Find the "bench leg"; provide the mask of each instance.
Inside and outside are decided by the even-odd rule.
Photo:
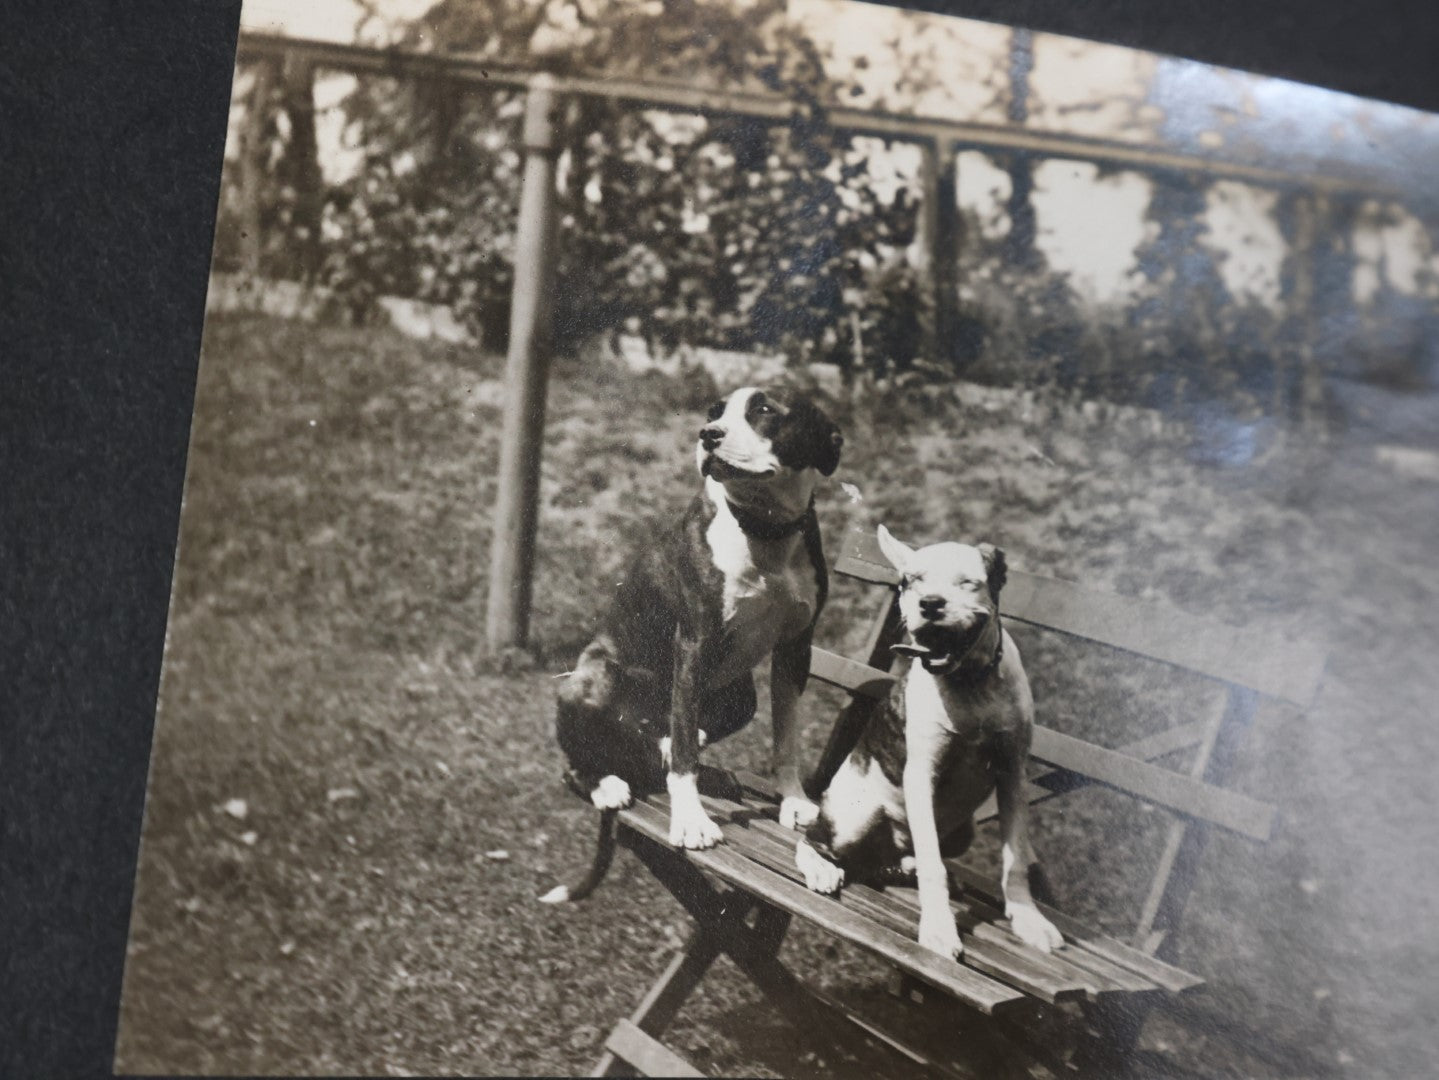
[[[1174,932],[1178,926],[1211,831],[1207,823],[1197,821],[1192,823],[1177,818],[1171,825],[1132,939],[1134,947],[1165,960],[1174,960]],[[1210,719],[1206,721],[1203,736],[1190,768],[1190,776],[1215,785],[1223,784],[1238,754],[1239,745],[1252,723],[1259,697],[1252,691],[1231,686]]]
[[[715,908],[695,882],[673,872],[669,864],[675,861],[674,853],[661,853],[648,842],[625,831],[621,839],[694,915],[693,904],[704,904],[706,915],[683,948],[673,959],[628,1018],[629,1022],[651,1037],[660,1037],[724,950],[724,936],[716,931],[715,921],[728,915],[742,919],[754,905],[754,898],[742,893],[732,893]],[[594,1077],[625,1075],[625,1063],[609,1050],[605,1050],[589,1074]],[[699,884],[712,893],[701,877]],[[782,937],[785,928],[781,926],[778,933]]]
[[[807,986],[778,960],[778,953],[791,919],[790,914],[735,889],[717,889],[690,863],[670,849],[626,830],[623,841],[700,924],[695,947],[686,951],[697,952],[700,941],[726,955],[801,1033],[820,1033],[816,1050],[831,1053],[838,1046],[857,1058],[863,1070],[885,1076],[893,1072],[896,1053],[908,1059],[911,1069],[944,1071],[919,1054],[857,1017],[828,996]],[[641,1010],[653,999],[669,1011],[651,1008],[647,1023],[632,1021],[649,1035],[658,1034],[658,1027],[648,1026],[661,1018],[667,1024],[703,973],[703,968],[684,985],[681,971],[693,971],[679,957],[666,974],[674,973],[673,988],[665,978],[651,992]],[[759,908],[752,928],[744,921],[751,908]],[[605,1068],[614,1069],[614,1063],[604,1060]],[[715,958],[710,954],[704,968]]]
[[[677,954],[628,1019],[644,1033],[656,1038],[662,1034],[721,953],[721,944],[714,935],[698,929],[682,950]],[[622,1063],[607,1049],[589,1074],[594,1077],[623,1075]]]

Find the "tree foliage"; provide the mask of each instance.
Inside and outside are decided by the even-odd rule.
[[[554,308],[557,344],[568,348],[598,333],[636,332],[662,348],[683,343],[779,351],[798,361],[854,362],[856,325],[872,361],[905,366],[917,353],[917,339],[894,316],[920,302],[925,287],[902,257],[914,234],[916,199],[904,188],[882,200],[868,177],[867,155],[827,125],[824,106],[840,91],[826,77],[821,53],[786,15],[782,0],[732,5],[673,0],[663,4],[597,0],[584,6],[500,0],[482,5],[445,0],[400,34],[400,47],[442,49],[497,61],[781,93],[797,105],[792,118],[777,126],[750,119],[663,114],[593,97],[572,103],[565,120],[560,166],[560,260]],[[320,281],[333,287],[359,317],[379,294],[396,293],[447,304],[498,345],[505,333],[521,161],[518,152],[522,99],[514,93],[469,92],[438,82],[366,80],[344,102],[352,139],[365,150],[360,170],[327,193]]]
[[[948,378],[955,370],[922,353],[933,319],[933,283],[905,256],[916,230],[917,193],[901,183],[884,195],[869,168],[873,147],[830,130],[826,108],[857,90],[828,74],[826,57],[787,14],[784,0],[489,0],[441,0],[418,22],[392,28],[389,39],[406,50],[454,52],[494,63],[780,94],[795,106],[787,121],[666,113],[593,96],[568,102],[559,159],[559,261],[553,309],[558,346],[569,349],[600,334],[635,333],[662,350],[686,344],[775,352],[795,362],[826,361],[882,373],[919,367]],[[1131,303],[1102,310],[1084,301],[1047,262],[1038,242],[1030,160],[1000,156],[1011,179],[1006,236],[990,238],[973,222],[962,231],[960,341],[950,353],[965,376],[1036,385],[1178,410],[1221,399],[1238,412],[1310,410],[1317,371],[1351,368],[1356,350],[1393,357],[1397,369],[1434,369],[1433,348],[1413,332],[1386,331],[1383,318],[1361,325],[1352,303],[1354,209],[1335,203],[1319,227],[1307,315],[1292,303],[1299,263],[1290,253],[1279,310],[1229,295],[1205,226],[1207,182],[1192,176],[1156,175],[1147,238],[1135,252],[1140,284]],[[268,78],[249,80],[244,104],[258,119],[243,155],[265,180],[258,209],[262,273],[326,284],[351,318],[368,319],[379,295],[401,295],[446,305],[499,349],[507,336],[515,223],[520,189],[523,93],[430,81],[366,77],[343,103],[348,143],[361,153],[354,175],[321,188],[301,73],[276,64]],[[1007,59],[981,80],[1017,124],[1025,121],[1031,62],[1028,38],[1016,32]],[[217,240],[217,266],[235,265],[247,225],[228,174]],[[1431,327],[1432,306],[1387,290],[1372,305],[1399,316],[1391,325]],[[901,67],[895,92],[920,93],[935,77],[923,64]],[[1293,245],[1297,235],[1284,203],[1279,223]]]

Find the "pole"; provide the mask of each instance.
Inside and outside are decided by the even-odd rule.
[[[1284,340],[1274,356],[1274,388],[1269,408],[1276,420],[1297,419],[1303,428],[1309,429],[1322,403],[1322,382],[1319,378],[1315,348],[1318,313],[1315,262],[1320,214],[1327,212],[1319,196],[1299,190],[1281,195],[1278,216],[1281,232],[1288,249],[1281,276],[1281,291]]]
[[[290,240],[295,246],[291,268],[305,284],[313,284],[320,269],[320,235],[325,193],[319,158],[315,118],[314,89],[315,66],[299,54],[286,55],[282,68],[284,91],[283,107],[290,121],[289,170],[288,181],[296,191]]]
[[[925,359],[948,366],[955,361],[958,314],[958,265],[960,226],[957,202],[957,146],[952,140],[939,138],[922,145],[922,203],[920,211],[920,254],[931,284],[933,309],[926,331]]]
[[[253,82],[241,134],[239,161],[240,228],[241,232],[240,257],[243,271],[256,278],[261,274],[264,248],[262,205],[266,174],[267,147],[265,137],[277,62],[268,56],[255,64]]]
[[[1328,209],[1324,197],[1314,193],[1302,193],[1297,201],[1294,243],[1294,272],[1289,306],[1297,341],[1297,361],[1299,365],[1300,422],[1306,431],[1322,431],[1323,381],[1320,361],[1316,354],[1316,322],[1315,249],[1318,242],[1318,225]]]
[[[526,157],[516,237],[514,278],[498,490],[495,507],[486,624],[487,643],[491,653],[526,644],[530,611],[549,350],[549,304],[553,284],[557,97],[552,76],[540,74],[529,83],[523,134]]]

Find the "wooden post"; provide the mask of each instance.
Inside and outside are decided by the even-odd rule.
[[[1299,365],[1299,410],[1301,423],[1305,429],[1322,431],[1323,377],[1316,351],[1316,324],[1315,249],[1318,243],[1319,222],[1327,209],[1321,195],[1308,193],[1297,200],[1293,256],[1294,270],[1289,307],[1298,340],[1297,357]]]
[[[254,79],[245,113],[241,135],[239,157],[239,186],[241,239],[240,254],[243,272],[257,278],[261,272],[264,243],[262,220],[262,203],[265,184],[267,145],[265,137],[276,62],[269,57],[254,63]]]
[[[549,355],[549,307],[553,283],[557,96],[553,77],[541,73],[529,83],[523,134],[526,157],[515,245],[514,278],[498,491],[495,505],[486,625],[487,644],[491,652],[525,645],[528,634]]]
[[[960,237],[960,226],[957,202],[957,146],[951,139],[940,138],[922,143],[922,162],[923,200],[920,213],[920,253],[933,290],[933,308],[929,325],[926,329],[925,359],[946,365],[954,361],[958,318],[958,261]]]
[[[1317,243],[1317,196],[1305,191],[1297,190],[1280,194],[1276,215],[1287,250],[1281,275],[1281,294],[1284,341],[1274,357],[1274,389],[1269,408],[1276,419],[1298,419],[1307,426],[1309,419],[1305,392],[1311,379],[1314,362],[1316,307],[1315,250]]]
[[[319,271],[320,233],[324,201],[323,177],[319,161],[314,98],[315,65],[298,54],[288,54],[283,62],[284,108],[291,125],[288,150],[288,180],[295,190],[292,226],[293,260],[289,268],[300,281],[312,283]]]

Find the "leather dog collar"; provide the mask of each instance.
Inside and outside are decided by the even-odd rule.
[[[727,499],[726,503],[742,532],[755,539],[767,541],[779,540],[793,535],[799,532],[807,519],[813,511],[814,505],[813,498],[803,514],[789,522],[773,522],[740,507]]]

